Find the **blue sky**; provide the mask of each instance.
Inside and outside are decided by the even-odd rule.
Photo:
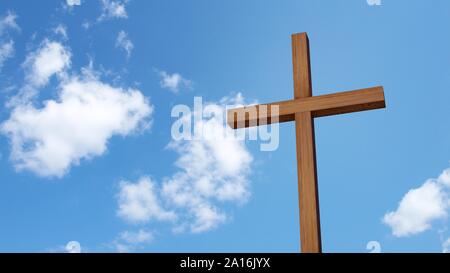
[[[224,141],[176,142],[171,136],[173,105],[184,104],[192,108],[195,96],[199,96],[216,110],[224,103],[268,102],[291,99],[293,95],[290,34],[307,31],[310,40],[313,89],[314,95],[384,85],[387,109],[316,119],[316,139],[323,250],[327,252],[367,252],[367,242],[378,241],[383,252],[442,252],[450,247],[447,216],[450,206],[449,191],[450,127],[447,123],[450,79],[450,35],[445,34],[450,20],[450,3],[445,0],[381,0],[381,5],[369,5],[366,0],[312,1],[142,1],[88,0],[20,1],[1,0],[0,9],[0,152],[0,251],[27,252],[66,251],[67,242],[77,241],[85,252],[297,252],[299,248],[298,206],[294,125],[290,123],[280,125],[280,141],[277,151],[262,152],[257,141]],[[215,185],[213,189],[197,187],[201,181]],[[205,126],[214,129],[217,124],[211,119]]]

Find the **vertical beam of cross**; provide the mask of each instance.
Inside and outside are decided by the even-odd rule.
[[[300,219],[300,229],[301,253],[317,253],[322,251],[321,242],[320,223],[319,202],[317,178],[314,127],[314,118],[311,112],[295,113],[296,139],[298,182],[299,205]],[[295,100],[312,96],[312,90],[309,49],[309,41],[306,33],[292,34],[292,50],[293,68],[294,94]]]

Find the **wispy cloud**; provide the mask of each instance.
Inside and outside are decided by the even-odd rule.
[[[144,246],[150,244],[154,238],[153,233],[147,230],[141,229],[135,232],[131,231],[127,231],[121,232],[118,236],[113,242],[113,246],[117,252],[121,253],[125,253],[134,251],[138,250]]]
[[[64,25],[60,24],[56,26],[53,30],[54,33],[61,36],[62,38],[67,39],[68,37],[67,31],[67,27]]]
[[[0,18],[0,71],[1,71],[5,62],[14,55],[14,40],[9,38],[9,39],[4,37],[8,29],[21,30],[16,22],[17,15],[11,11],[8,11],[4,16]]]
[[[126,52],[128,59],[131,55],[132,51],[134,48],[134,46],[132,42],[129,38],[127,33],[123,30],[118,33],[116,41],[116,47],[120,48]]]
[[[368,5],[372,6],[376,5],[377,6],[381,5],[381,0],[366,0]]]
[[[191,88],[192,86],[192,81],[184,78],[181,74],[177,73],[173,73],[171,74],[165,71],[159,70],[157,70],[157,72],[160,77],[160,87],[171,91],[175,93],[177,93],[180,89],[185,88]]]
[[[134,183],[123,181],[120,184],[118,200],[119,206],[118,211],[118,215],[124,219],[131,222],[146,222],[152,219],[159,220],[175,220],[176,216],[173,211],[166,211],[161,205],[161,203],[155,191],[155,185],[149,177],[143,177],[138,182]]]
[[[6,15],[1,18],[0,21],[0,36],[8,29],[21,30],[16,21],[17,17],[17,16],[14,12],[10,11],[7,11]]]
[[[81,0],[66,0],[66,4],[71,7],[74,6],[80,6],[81,4]]]
[[[100,0],[101,2],[102,13],[98,19],[98,21],[115,18],[126,18],[128,17],[126,9],[127,0],[122,1],[120,0]]]
[[[92,26],[92,23],[87,20],[86,20],[82,23],[82,27],[87,30],[88,29]]]
[[[10,40],[4,43],[0,43],[0,71],[1,71],[6,60],[10,58],[14,55],[14,44],[13,40]]]
[[[448,238],[442,245],[443,253],[450,253],[450,238]]]

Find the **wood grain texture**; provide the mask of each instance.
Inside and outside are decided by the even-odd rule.
[[[314,121],[311,112],[295,113],[296,133],[297,159],[298,185],[300,225],[301,253],[320,253],[322,250],[321,242],[320,219],[319,204],[318,185],[316,165],[316,158],[314,132]]]
[[[229,126],[235,129],[244,127],[248,127],[267,124],[271,124],[273,119],[277,122],[286,122],[295,120],[295,113],[306,112],[312,112],[312,116],[316,118],[319,117],[363,111],[375,109],[384,108],[385,104],[384,91],[382,86],[375,87],[310,97],[300,98],[296,99],[265,104],[248,106],[240,108],[231,109],[227,111],[227,122]],[[271,110],[273,106],[278,106],[278,114],[273,114]]]
[[[301,253],[318,253],[322,252],[321,241],[320,220],[316,164],[315,140],[314,131],[314,118],[309,110],[308,112],[295,112],[296,136],[297,158],[298,184],[300,224]],[[312,96],[312,89],[309,50],[309,42],[306,33],[292,34],[293,67],[294,93],[294,98],[300,100],[304,98],[308,98]]]

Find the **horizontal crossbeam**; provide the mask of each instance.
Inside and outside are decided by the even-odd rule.
[[[382,86],[369,88],[309,97],[265,104],[248,106],[240,108],[227,110],[227,122],[229,126],[235,129],[260,125],[270,124],[274,122],[286,122],[295,120],[295,113],[308,112],[312,112],[312,117],[320,117],[362,111],[376,109],[385,107],[384,91]],[[278,106],[278,114],[276,114],[274,106]]]

